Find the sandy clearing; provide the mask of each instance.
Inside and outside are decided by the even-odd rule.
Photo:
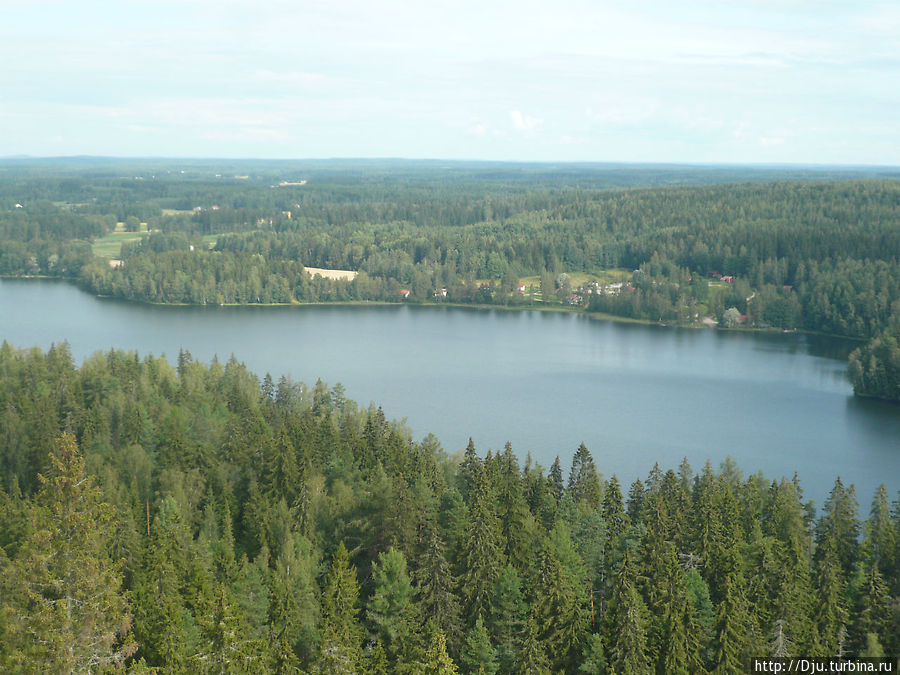
[[[312,276],[321,276],[325,278],[336,280],[354,280],[358,274],[358,271],[343,270],[329,269],[310,267],[305,267],[305,270]]]

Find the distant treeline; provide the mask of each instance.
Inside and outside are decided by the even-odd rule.
[[[181,352],[176,363],[122,352],[98,353],[76,369],[66,346],[18,352],[4,342],[0,353],[0,667],[5,672],[100,672],[123,666],[132,672],[616,674],[745,673],[751,656],[874,656],[900,653],[900,507],[881,486],[861,521],[855,491],[838,480],[819,513],[805,500],[798,480],[744,476],[732,462],[694,472],[685,460],[675,471],[656,467],[627,489],[581,445],[566,472],[558,459],[547,469],[516,457],[511,447],[482,457],[471,443],[461,456],[449,458],[433,435],[419,442],[373,407],[362,410],[335,388],[255,377],[236,361],[203,365]]]
[[[807,330],[871,340],[900,323],[900,181],[875,179],[718,184],[715,172],[669,173],[669,179],[695,183],[705,177],[713,184],[661,187],[666,171],[580,167],[451,165],[446,171],[426,162],[421,167],[373,163],[335,167],[310,164],[310,181],[301,187],[285,167],[270,167],[244,179],[173,173],[113,179],[77,173],[63,178],[41,175],[0,183],[0,260],[0,274],[65,276],[96,293],[145,302],[204,304],[344,301],[445,302],[488,304],[562,304],[638,319],[692,324],[710,316],[726,324]],[[87,243],[127,219],[146,222],[153,233],[142,241],[122,246],[123,265],[115,268],[91,255]],[[586,288],[565,281],[567,273],[601,274],[613,270],[628,270],[629,282],[615,288]],[[359,270],[353,282],[309,277],[304,267]],[[654,187],[604,189],[605,184],[640,184],[639,176]],[[11,199],[19,192],[36,199],[18,209]],[[217,233],[213,251],[200,237]],[[518,281],[526,276],[535,280],[520,290]]]

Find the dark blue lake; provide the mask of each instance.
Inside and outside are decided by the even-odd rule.
[[[20,348],[68,341],[77,362],[95,351],[113,347],[168,356],[173,361],[182,347],[201,360],[234,355],[257,374],[287,375],[304,382],[344,383],[348,396],[365,405],[374,400],[390,418],[404,418],[417,439],[434,432],[449,453],[463,448],[471,435],[481,453],[510,441],[522,460],[528,452],[546,468],[558,453],[566,467],[578,443],[585,442],[604,475],[616,473],[625,484],[646,475],[656,461],[664,469],[676,467],[685,455],[697,471],[708,458],[717,466],[726,456],[734,457],[745,474],[761,471],[770,479],[798,472],[807,496],[821,502],[837,476],[856,486],[863,515],[867,515],[875,488],[884,481],[893,498],[900,487],[900,406],[855,399],[845,375],[845,359],[853,343],[793,334],[755,334],[682,329],[607,322],[573,314],[398,306],[348,307],[155,307],[98,299],[66,283],[37,280],[0,280],[0,337]]]

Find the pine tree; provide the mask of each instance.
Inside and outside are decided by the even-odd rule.
[[[775,658],[789,658],[793,652],[793,644],[787,637],[784,630],[785,624],[784,620],[780,619],[775,621],[775,626],[770,636],[769,643],[769,655]]]
[[[662,624],[662,647],[659,651],[658,671],[670,675],[697,675],[705,673],[702,656],[703,648],[701,640],[702,628],[695,619],[694,610],[683,575],[673,588],[672,597],[665,607]]]
[[[0,609],[6,648],[3,657],[9,670],[17,670],[21,667],[46,672],[90,672],[122,664],[137,648],[129,634],[131,617],[122,586],[121,562],[111,559],[107,545],[112,516],[111,508],[101,500],[101,492],[85,473],[84,460],[72,435],[66,433],[57,440],[49,458],[49,472],[38,477],[41,486],[31,510],[31,537],[23,543],[13,558],[4,564],[0,578]]]
[[[627,515],[631,521],[636,521],[640,519],[642,509],[646,493],[644,485],[640,479],[636,479],[630,487],[626,504],[627,508]]]
[[[692,613],[696,620],[696,635],[701,648],[698,653],[702,662],[707,663],[711,662],[713,657],[713,645],[715,634],[715,609],[710,599],[708,586],[696,569],[691,568],[687,570],[685,577],[688,596],[690,600]]]
[[[287,635],[282,632],[279,636],[273,648],[272,659],[272,671],[277,675],[302,675],[301,663],[293,648]]]
[[[377,640],[364,651],[360,670],[367,675],[387,675],[392,672],[389,665],[387,656],[381,642]]]

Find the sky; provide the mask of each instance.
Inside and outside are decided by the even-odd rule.
[[[106,155],[115,156],[271,158],[392,157],[540,161],[852,164],[900,165],[900,3],[816,0],[553,0],[369,0],[153,0],[0,0],[0,156]]]

